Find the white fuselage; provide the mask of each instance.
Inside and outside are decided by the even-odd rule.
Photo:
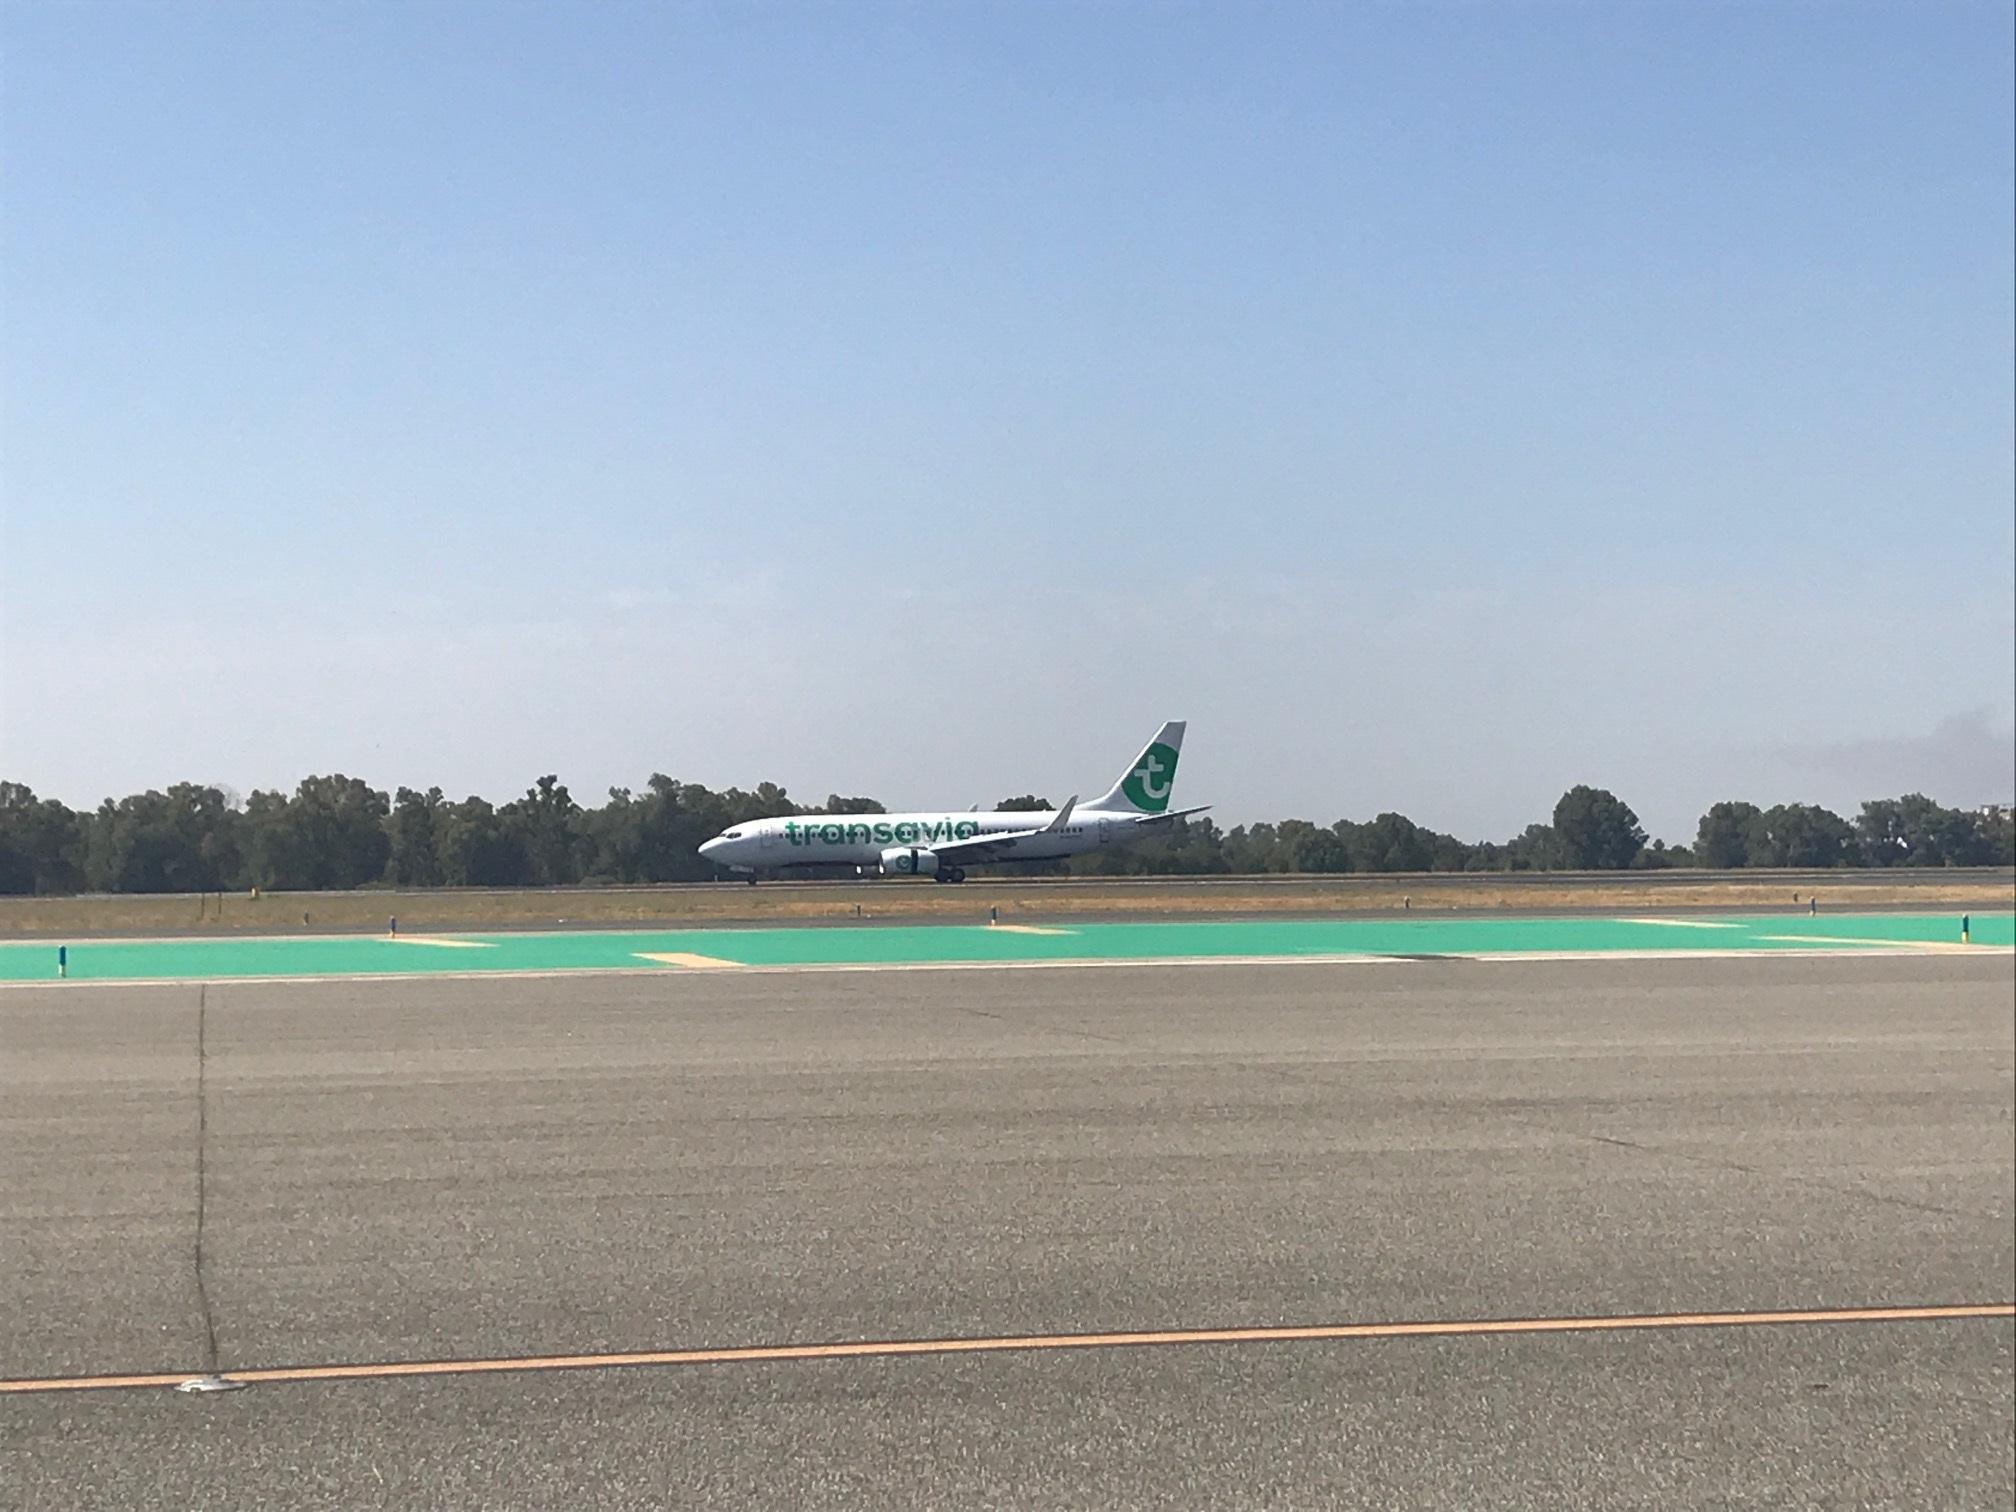
[[[1186,723],[1169,720],[1107,791],[1081,808],[1075,793],[1059,810],[880,814],[806,814],[751,820],[723,832],[699,847],[700,854],[719,866],[748,874],[799,867],[850,866],[895,875],[931,875],[940,881],[961,882],[972,865],[1054,860],[1167,831],[1163,826],[1208,808],[1169,809]]]
[[[749,821],[708,842],[700,850],[714,863],[738,870],[830,865],[878,866],[887,851],[906,848],[930,852],[935,844],[1043,828],[1057,817],[1054,811],[965,812],[852,815],[811,814]],[[1011,859],[1018,862],[1063,858],[1113,842],[1129,824],[1128,818],[1078,809],[1061,829],[1018,847]]]

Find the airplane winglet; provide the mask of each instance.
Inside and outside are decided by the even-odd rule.
[[[1078,795],[1072,795],[1060,809],[1055,817],[1045,828],[1045,832],[1054,832],[1063,830],[1068,823],[1073,810],[1078,800]]]

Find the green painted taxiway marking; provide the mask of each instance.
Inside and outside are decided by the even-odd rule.
[[[625,970],[678,974],[680,956],[749,967],[942,965],[1136,961],[1285,960],[1331,957],[1601,956],[1614,954],[1735,952],[2006,951],[2016,942],[2016,913],[1972,914],[1970,947],[1960,945],[1958,915],[1730,915],[1702,918],[1509,918],[1073,923],[1066,932],[1038,933],[973,926],[807,927],[556,933],[430,935],[424,945],[463,944],[480,948],[424,948],[423,941],[372,936],[68,942],[68,980],[85,982],[548,973]],[[0,982],[55,980],[56,942],[0,943]]]

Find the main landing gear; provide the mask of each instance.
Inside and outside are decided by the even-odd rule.
[[[936,880],[942,883],[960,883],[967,879],[963,868],[958,867],[942,868],[935,874]]]

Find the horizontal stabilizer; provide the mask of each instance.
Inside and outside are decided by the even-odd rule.
[[[1207,811],[1213,805],[1206,804],[1155,814],[1139,816],[1132,821],[1135,825],[1159,824]]]

